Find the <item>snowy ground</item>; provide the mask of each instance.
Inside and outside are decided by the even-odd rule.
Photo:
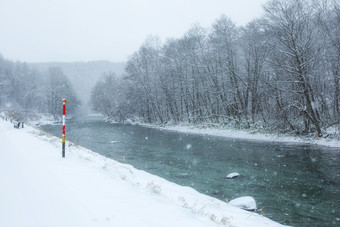
[[[329,127],[326,131],[330,137],[328,138],[316,138],[303,136],[303,137],[294,136],[290,136],[282,134],[268,134],[260,132],[253,130],[243,130],[229,129],[214,127],[197,126],[181,125],[166,125],[161,127],[148,124],[138,124],[143,126],[152,128],[156,128],[184,133],[188,133],[204,135],[208,135],[225,137],[230,138],[240,139],[257,140],[273,142],[299,143],[328,146],[331,147],[340,147],[340,126],[336,127]]]
[[[0,140],[1,144],[0,155],[0,180],[0,226],[12,227],[21,226],[48,227],[59,226],[157,226],[259,226],[281,226],[281,225],[255,213],[244,211],[211,197],[199,193],[191,188],[180,186],[153,175],[107,158],[67,142],[67,148],[66,158],[61,158],[61,140],[31,127],[27,126],[23,129],[14,129],[11,123],[0,120]]]

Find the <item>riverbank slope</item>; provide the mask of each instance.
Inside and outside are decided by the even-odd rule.
[[[177,185],[158,177],[136,169],[132,167],[101,156],[86,149],[67,142],[67,151],[65,159],[61,158],[61,144],[60,139],[28,126],[23,129],[14,129],[11,123],[0,120],[1,157],[0,162],[1,169],[0,174],[1,183],[0,192],[0,226],[141,226],[260,226],[281,226],[281,225],[257,214],[241,210],[216,199],[201,194],[190,188]]]

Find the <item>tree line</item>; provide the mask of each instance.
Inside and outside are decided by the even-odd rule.
[[[196,23],[183,37],[176,39],[169,39],[163,44],[155,37],[149,37],[141,47],[128,60],[123,78],[117,78],[113,73],[107,73],[94,87],[91,98],[94,109],[117,121],[123,121],[130,119],[156,124],[177,123],[227,125],[240,128],[263,128],[270,130],[300,134],[315,133],[321,137],[324,128],[340,122],[339,94],[340,42],[340,5],[338,1],[316,0],[270,0],[264,7],[264,15],[243,27],[238,27],[224,14],[207,30]]]
[[[70,114],[74,113],[78,105],[80,104],[69,81],[60,69],[61,68],[49,68],[46,72],[41,72],[30,67],[26,63],[14,62],[4,59],[0,54],[0,109],[15,110],[15,112],[26,111],[41,113],[47,113],[57,118],[61,116],[62,112],[62,99],[65,98],[69,100],[68,111]]]

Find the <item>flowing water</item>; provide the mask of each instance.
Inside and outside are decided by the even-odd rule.
[[[100,117],[82,116],[67,121],[66,132],[66,138],[83,146],[112,159],[119,160],[178,184],[191,187],[202,193],[224,200],[229,200],[242,196],[251,196],[255,198],[258,208],[263,208],[264,215],[280,223],[295,226],[340,226],[340,149],[309,145],[266,142],[223,138],[214,136],[186,134],[138,126],[110,124],[103,121]],[[57,136],[61,136],[61,126],[46,125],[41,127],[46,131]],[[226,179],[227,174],[238,171],[242,176],[236,179]]]

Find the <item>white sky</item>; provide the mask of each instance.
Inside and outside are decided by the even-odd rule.
[[[245,25],[254,18],[262,16],[262,5],[269,0],[0,0],[0,53],[7,59],[31,62],[62,61],[86,61],[97,60],[126,61],[131,54],[136,51],[149,35],[158,35],[163,42],[168,38],[178,38],[184,35],[194,23],[198,22],[202,26],[208,28],[223,14],[229,17],[239,26]]]

